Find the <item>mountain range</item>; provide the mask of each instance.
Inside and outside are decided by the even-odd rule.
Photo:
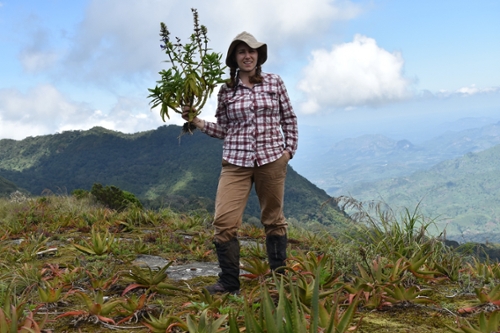
[[[15,187],[26,191],[33,195],[51,194],[67,194],[76,189],[90,190],[93,184],[113,185],[136,195],[149,208],[168,207],[183,212],[202,209],[212,212],[221,165],[222,151],[222,141],[196,131],[191,135],[179,136],[182,127],[171,125],[149,131],[132,134],[126,134],[96,127],[86,131],[67,131],[62,133],[27,138],[19,141],[6,139],[0,140],[0,191],[5,196],[12,192]],[[319,222],[324,225],[341,224],[347,219],[329,195],[296,172],[289,165],[285,190],[285,213],[288,218],[303,223]],[[245,214],[245,220],[257,223],[260,211],[256,195],[252,192]]]
[[[307,165],[315,165],[314,169],[295,165],[296,169],[310,180],[333,196],[347,195],[361,201],[382,201],[395,209],[405,207],[411,209],[418,207],[423,214],[434,221],[436,234],[445,230],[448,238],[461,241],[500,242],[500,145],[500,122],[475,128],[469,128],[457,131],[449,131],[418,144],[414,144],[407,140],[394,140],[382,135],[364,135],[354,138],[344,139],[329,146],[325,153],[309,157]]]
[[[434,221],[437,233],[446,230],[447,238],[461,241],[500,242],[500,175],[497,164],[500,159],[500,122],[474,128],[466,128],[470,120],[464,120],[458,125],[466,129],[445,132],[431,139],[415,144],[405,139],[395,140],[379,134],[357,136],[322,146],[316,144],[312,136],[303,138],[298,148],[304,152],[290,162],[286,186],[285,207],[287,216],[302,222],[316,221],[325,224],[336,224],[346,219],[331,197],[346,195],[362,201],[381,200],[395,208],[419,208],[425,216]],[[87,131],[70,131],[59,134],[27,138],[21,141],[0,140],[0,195],[6,195],[18,187],[38,196],[43,192],[68,193],[77,188],[89,189],[94,182],[114,185],[135,194],[150,207],[168,206],[180,210],[199,209],[212,210],[220,166],[222,142],[197,132],[179,139],[180,127],[172,125],[141,133],[125,134],[97,127]],[[253,193],[245,213],[247,220],[257,221],[259,213],[257,197]]]
[[[305,158],[292,162],[296,170],[316,185],[326,190],[328,194],[335,196],[348,194],[353,187],[359,188],[358,184],[407,175],[420,170],[425,170],[443,161],[456,158],[471,152],[478,152],[500,144],[500,122],[476,128],[466,129],[458,131],[449,131],[416,145],[405,139],[395,140],[379,134],[371,135],[364,135],[339,141],[326,146],[322,152],[311,153]]]
[[[418,206],[422,214],[434,220],[436,231],[446,230],[446,234],[452,238],[465,241],[488,242],[500,243],[500,163],[500,144],[493,147],[477,153],[470,152],[459,158],[444,161],[426,170],[418,171],[406,176],[385,179],[369,183],[359,184],[350,188],[350,195],[361,201],[377,199],[383,201],[393,208],[402,207],[414,208]]]

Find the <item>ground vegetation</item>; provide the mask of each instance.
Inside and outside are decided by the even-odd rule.
[[[205,212],[177,213],[168,208],[152,210],[132,205],[123,210],[110,209],[89,196],[51,195],[32,197],[18,195],[0,200],[0,328],[9,327],[9,332],[131,332],[241,332],[245,328],[246,332],[497,332],[499,327],[500,281],[500,265],[492,258],[476,256],[480,249],[469,244],[450,248],[442,238],[429,235],[427,231],[434,221],[422,215],[417,208],[395,212],[380,204],[364,204],[349,198],[339,198],[340,208],[352,210],[351,220],[342,233],[313,221],[309,225],[291,223],[289,231],[288,259],[285,274],[276,276],[270,272],[265,257],[264,232],[260,227],[244,224],[239,238],[248,244],[242,248],[242,289],[240,295],[209,295],[203,287],[215,281],[216,277],[199,277],[188,280],[174,280],[169,277],[169,268],[191,262],[216,262],[211,236],[211,215]],[[163,257],[169,264],[156,268],[136,266],[134,261],[141,253]]]

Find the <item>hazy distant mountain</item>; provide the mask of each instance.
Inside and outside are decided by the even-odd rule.
[[[486,126],[486,127],[498,121],[494,119],[487,117],[467,117],[465,118],[461,118],[454,121],[450,121],[443,123],[439,124],[439,130],[441,133],[448,132],[457,132],[466,130],[471,129],[478,129]]]
[[[463,240],[500,242],[500,144],[486,150],[476,153],[471,152],[459,158],[442,162],[426,171],[419,171],[407,176],[354,185],[348,189],[352,196],[361,201],[381,199],[394,208],[403,207],[414,209],[420,203],[421,212],[426,216],[434,219],[439,230],[446,230],[448,237]]]
[[[500,143],[500,122],[476,128],[468,129],[456,132],[454,131],[449,131],[431,140],[425,142],[421,145],[424,150],[427,150],[436,156],[441,155],[445,159],[452,158],[463,155],[469,152],[478,152],[489,148]]]
[[[486,240],[500,242],[500,237],[495,233],[500,233],[500,185],[498,168],[500,157],[498,153],[500,142],[500,122],[470,129],[471,124],[484,124],[484,120],[472,118],[442,125],[443,133],[430,140],[415,144],[407,140],[394,140],[382,135],[365,135],[354,138],[342,140],[332,144],[323,152],[308,152],[307,160],[295,161],[294,165],[305,177],[334,196],[351,195],[360,200],[384,200],[392,207],[400,207],[415,208],[421,200],[421,208],[426,217],[437,217],[438,230],[443,230],[445,226],[450,237],[484,242]],[[453,131],[449,129],[462,129]]]
[[[20,141],[10,140],[0,140],[0,175],[35,195],[39,195],[48,190],[54,193],[69,193],[75,189],[90,189],[94,183],[117,186],[138,196],[142,202],[151,207],[168,206],[180,210],[203,208],[212,211],[221,166],[222,140],[211,138],[197,131],[192,135],[183,136],[179,142],[180,126],[164,126],[155,130],[133,134],[125,134],[96,127],[87,131],[69,131],[58,134],[26,138]],[[288,217],[301,221],[318,221],[325,224],[335,223],[346,220],[330,196],[289,167],[285,193],[285,212]],[[256,196],[252,194],[246,212],[247,216],[259,217],[258,202]]]
[[[322,152],[308,153],[307,158],[300,161],[294,161],[295,168],[313,183],[326,190],[329,194],[334,196],[348,194],[351,187],[361,183],[408,175],[416,171],[427,169],[443,161],[462,156],[469,152],[477,152],[491,147],[500,143],[500,122],[477,128],[454,132],[450,131],[418,145],[413,144],[407,140],[394,140],[381,135],[365,135],[350,139],[346,139],[330,145],[329,149]]]

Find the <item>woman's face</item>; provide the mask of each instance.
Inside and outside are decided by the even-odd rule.
[[[258,53],[256,49],[252,49],[245,43],[240,43],[235,49],[235,55],[236,61],[240,71],[246,72],[250,72],[254,71],[257,65],[258,57]]]

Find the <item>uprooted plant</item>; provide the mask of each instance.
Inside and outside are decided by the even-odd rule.
[[[221,61],[222,57],[220,53],[212,52],[208,46],[207,27],[199,24],[197,9],[193,8],[194,30],[187,43],[183,44],[180,38],[175,37],[175,42],[171,41],[170,32],[165,23],[160,22],[160,34],[162,43],[161,47],[165,52],[171,65],[169,69],[160,71],[161,78],[153,89],[149,89],[152,107],[154,108],[161,105],[160,114],[164,122],[166,117],[170,118],[169,109],[180,114],[184,113],[181,108],[186,106],[190,108],[188,122],[184,124],[183,133],[190,132],[196,128],[190,122],[198,115],[217,85],[223,82],[222,76],[225,68]]]

